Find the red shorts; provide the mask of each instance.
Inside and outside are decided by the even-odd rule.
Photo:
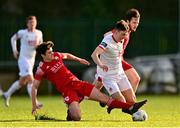
[[[85,96],[89,97],[92,91],[92,89],[95,87],[91,84],[83,81],[73,81],[71,82],[70,82],[64,90],[62,94],[64,98],[64,102],[69,105],[70,104],[74,101],[80,102],[80,101],[84,99]]]
[[[122,66],[124,70],[125,71],[129,69],[133,68],[133,66],[124,60],[122,60]]]

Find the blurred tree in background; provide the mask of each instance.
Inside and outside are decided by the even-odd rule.
[[[25,27],[25,18],[29,15],[36,15],[38,19],[38,28],[42,30],[44,34],[44,40],[50,40],[54,41],[56,45],[55,49],[61,50],[67,52],[71,52],[76,55],[90,59],[90,56],[93,50],[98,44],[101,40],[103,36],[103,33],[111,29],[113,24],[118,20],[123,18],[126,11],[130,8],[136,8],[140,11],[141,15],[141,19],[139,27],[136,33],[132,34],[132,37],[130,41],[131,44],[127,47],[126,56],[128,58],[144,55],[167,54],[174,53],[178,53],[178,0],[167,1],[159,0],[158,1],[154,0],[149,1],[147,0],[89,0],[33,0],[29,1],[25,0],[0,0],[0,14],[1,18],[0,23],[0,44],[1,50],[1,54],[0,61],[12,60],[12,55],[10,43],[10,38],[12,34],[21,28]]]
[[[11,36],[20,29],[25,28],[26,26],[25,20],[28,15],[36,15],[38,20],[38,29],[42,30],[44,41],[51,40],[55,43],[55,50],[72,53],[78,56],[91,60],[91,54],[97,45],[101,42],[104,33],[112,29],[113,26],[116,21],[124,18],[126,11],[131,8],[136,8],[140,11],[141,19],[137,32],[133,33],[129,44],[126,50],[125,55],[126,58],[133,58],[139,56],[168,54],[180,52],[180,48],[178,39],[178,0],[166,0],[168,1],[160,0],[0,0],[0,49],[0,82],[3,86],[3,88],[7,88],[16,77],[18,77],[17,61],[13,58],[10,40]],[[66,62],[68,67],[74,74],[80,78],[82,74],[88,67]],[[45,89],[43,85],[41,90]],[[52,89],[48,87],[51,93]]]

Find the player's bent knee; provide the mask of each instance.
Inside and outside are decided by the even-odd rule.
[[[33,77],[30,75],[26,75],[28,76],[24,76],[20,78],[19,83],[22,87],[23,86],[27,85],[27,83],[32,83],[33,81]]]
[[[21,86],[25,86],[27,83],[25,79],[24,80],[20,80],[19,83]]]
[[[75,121],[80,121],[81,119],[81,113],[79,105],[79,103],[75,101],[73,102],[69,105],[69,110],[71,118]]]
[[[139,83],[140,81],[140,76],[138,75],[136,75],[132,81],[134,83]]]
[[[71,118],[75,121],[80,121],[81,119],[81,114],[79,113],[71,113]]]
[[[76,121],[80,121],[81,119],[81,117],[76,117],[72,120]]]
[[[137,77],[135,82],[138,83],[140,82],[141,78],[139,76]]]
[[[96,81],[93,82],[94,86],[99,90],[101,89],[103,85],[102,82],[96,80]]]
[[[28,75],[26,78],[27,82],[29,83],[33,83],[33,79],[34,81],[33,76],[29,75]]]

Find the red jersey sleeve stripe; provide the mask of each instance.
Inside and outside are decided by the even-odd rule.
[[[97,47],[99,47],[104,50],[106,49],[102,46],[100,45]]]

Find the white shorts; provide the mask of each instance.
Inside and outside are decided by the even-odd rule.
[[[33,73],[34,61],[33,60],[29,60],[23,57],[22,57],[18,59],[18,63],[19,71],[20,71],[19,74],[20,76],[33,75]]]
[[[96,74],[96,80],[100,79],[101,77],[102,81],[102,82],[104,86],[110,95],[111,95],[117,92],[121,92],[129,89],[132,89],[132,87],[126,75],[124,74],[118,75],[120,76],[110,77],[103,77],[99,75]]]

